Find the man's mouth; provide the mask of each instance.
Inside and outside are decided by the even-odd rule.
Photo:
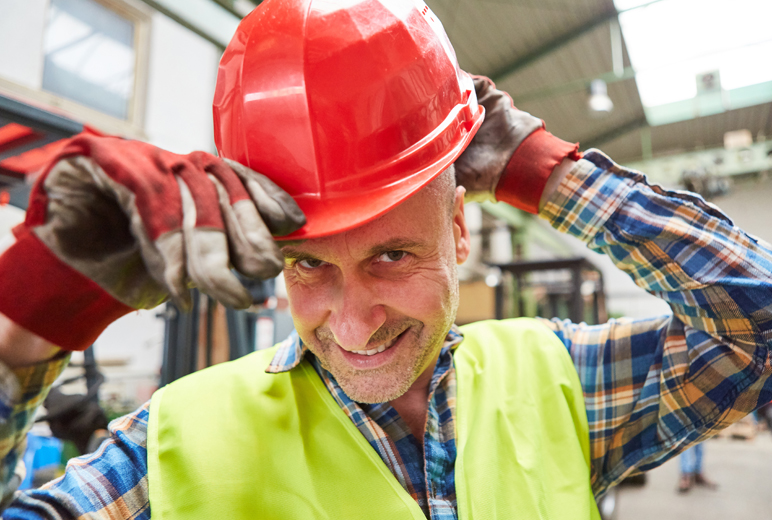
[[[372,349],[367,350],[353,351],[348,351],[352,353],[363,356],[372,356],[379,353],[383,352],[393,346],[396,341],[401,337],[404,331],[391,339]]]

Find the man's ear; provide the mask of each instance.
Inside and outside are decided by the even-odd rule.
[[[470,233],[466,223],[464,212],[464,196],[466,189],[462,186],[456,186],[452,220],[455,245],[457,264],[462,264],[468,258],[470,251]]]

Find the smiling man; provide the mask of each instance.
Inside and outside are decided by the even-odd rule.
[[[453,325],[458,305],[458,287],[456,264],[463,262],[469,251],[469,236],[463,216],[463,189],[456,190],[452,168],[414,196],[381,217],[350,231],[281,248],[286,259],[285,276],[294,323],[299,336],[325,369],[331,372],[345,393],[355,402],[378,403],[390,401],[415,433],[423,429],[426,396],[434,366],[448,330]],[[411,406],[411,398],[414,394],[417,401]]]
[[[243,21],[221,61],[214,106],[218,158],[202,152],[178,156],[141,142],[77,135],[41,175],[33,191],[25,223],[0,248],[0,428],[4,518],[214,519],[336,519],[455,518],[598,519],[595,498],[635,470],[649,470],[771,400],[772,252],[697,195],[667,191],[593,150],[585,153],[546,132],[541,121],[519,110],[489,80],[462,72],[440,23],[424,4],[410,0],[267,0]],[[110,322],[133,309],[150,308],[169,298],[186,305],[190,283],[230,306],[246,307],[251,299],[230,268],[260,279],[284,272],[296,332],[278,346],[191,375],[161,389],[136,412],[110,423],[111,438],[94,454],[71,460],[63,477],[39,489],[14,494],[14,473],[35,411],[68,360],[67,352],[86,348]],[[498,199],[535,214],[608,256],[640,286],[670,303],[673,314],[645,320],[614,320],[598,326],[526,318],[454,327],[459,295],[456,266],[468,257],[470,244],[463,199]]]

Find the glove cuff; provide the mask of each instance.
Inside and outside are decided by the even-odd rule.
[[[64,350],[85,350],[111,322],[134,310],[115,299],[94,282],[59,260],[23,223],[14,229],[16,240],[0,257],[0,311],[12,321]]]
[[[578,143],[572,144],[557,138],[542,127],[531,133],[519,146],[509,161],[495,189],[495,196],[498,201],[503,201],[517,208],[534,214],[538,213],[540,199],[548,179],[554,169],[558,165],[566,158],[577,160],[581,158],[581,154],[578,150]]]

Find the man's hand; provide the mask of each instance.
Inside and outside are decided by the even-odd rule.
[[[538,212],[539,201],[545,185],[555,166],[565,158],[578,159],[577,146],[556,138],[544,130],[544,121],[514,107],[511,97],[507,93],[497,89],[489,77],[473,76],[478,101],[486,110],[484,122],[468,147],[454,163],[457,183],[467,189],[467,201],[503,200],[519,208],[534,213]]]
[[[132,309],[151,308],[170,297],[183,306],[190,305],[189,285],[193,285],[230,307],[244,308],[252,304],[249,294],[230,271],[231,264],[245,275],[257,278],[271,278],[282,270],[283,258],[271,236],[294,232],[306,222],[304,216],[291,197],[265,177],[235,162],[226,162],[202,151],[180,156],[141,142],[81,135],[74,138],[38,180],[32,193],[25,223],[14,231],[17,241],[0,258],[0,312],[24,328],[68,350],[85,349],[109,322]]]
[[[485,120],[467,148],[455,162],[457,184],[466,187],[466,199],[473,201],[495,200],[495,191],[499,180],[507,164],[521,143],[532,133],[544,125],[541,120],[515,108],[511,98],[506,92],[497,89],[489,78],[481,76],[473,76],[478,103],[485,108]]]

